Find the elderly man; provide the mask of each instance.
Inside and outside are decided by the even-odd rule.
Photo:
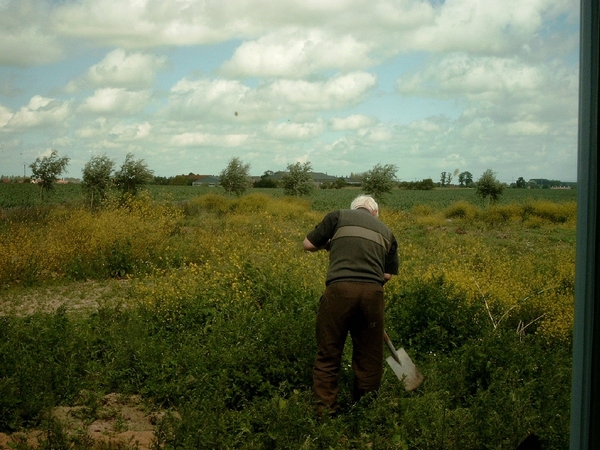
[[[378,205],[371,196],[358,196],[351,204],[351,209],[331,212],[305,237],[302,247],[307,251],[329,250],[330,254],[329,268],[326,278],[326,288],[321,298],[316,323],[317,353],[313,371],[313,387],[317,403],[317,415],[325,412],[334,413],[338,408],[338,384],[343,348],[349,331],[353,344],[352,366],[354,373],[354,388],[353,397],[356,402],[368,392],[378,391],[383,371],[384,306],[383,285],[398,273],[397,242],[391,230],[378,219]]]

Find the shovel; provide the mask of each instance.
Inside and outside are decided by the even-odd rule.
[[[403,348],[400,348],[397,352],[395,348],[386,332],[384,330],[384,340],[392,355],[385,359],[389,365],[400,380],[404,382],[406,391],[411,391],[420,386],[424,378],[418,369],[414,364],[411,359]]]

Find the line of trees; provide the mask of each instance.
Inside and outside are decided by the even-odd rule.
[[[135,159],[134,154],[128,153],[123,163],[118,170],[113,172],[114,162],[105,155],[99,156],[93,156],[89,162],[84,166],[83,171],[82,187],[87,194],[91,206],[94,207],[105,198],[110,189],[115,188],[120,191],[123,195],[136,195],[141,186],[152,183],[154,176],[154,172],[147,165],[143,159]]]
[[[433,180],[428,179],[418,182],[400,184],[396,178],[397,166],[393,164],[383,164],[378,163],[370,170],[360,175],[362,189],[365,194],[370,194],[380,202],[385,202],[385,197],[396,186],[411,189],[420,189],[429,190],[434,188]],[[467,187],[475,186],[477,195],[489,203],[498,201],[506,185],[497,180],[495,174],[491,169],[487,169],[475,184],[472,175],[468,170],[459,174],[457,170],[453,175],[442,171],[442,180],[446,183],[451,182],[453,176],[458,174],[460,184]],[[280,181],[286,195],[295,196],[309,195],[315,189],[311,174],[312,166],[311,162],[299,163],[288,164],[285,174]],[[248,187],[249,164],[244,164],[239,158],[235,157],[229,161],[227,167],[220,173],[221,185],[229,194],[242,195]],[[253,186],[260,187],[271,187],[276,184],[270,178],[274,173],[265,172],[260,181],[256,182]]]
[[[85,165],[82,171],[82,188],[92,208],[97,205],[105,198],[111,189],[116,189],[124,195],[135,195],[140,187],[153,181],[154,173],[142,159],[135,159],[133,154],[129,153],[118,170],[114,170],[115,162],[106,155],[93,156]],[[39,185],[41,198],[53,190],[56,182],[60,179],[61,175],[66,172],[70,160],[67,156],[59,157],[56,150],[52,150],[50,156],[38,157],[30,166],[32,173],[32,179]]]
[[[314,190],[314,185],[311,174],[312,170],[312,166],[310,162],[303,163],[297,162],[292,164],[288,164],[287,169],[281,180],[280,184],[286,195],[295,196],[300,196],[309,195]],[[234,157],[229,160],[227,165],[220,174],[220,184],[228,194],[233,194],[237,196],[243,195],[249,186],[248,181],[250,165],[243,163],[238,157]],[[277,185],[273,180],[268,179],[273,174],[265,172],[260,182],[255,183],[255,187],[272,187]]]
[[[124,194],[135,195],[140,187],[147,184],[172,184],[173,179],[154,177],[154,173],[142,159],[135,159],[133,154],[129,152],[119,170],[115,170],[115,161],[105,155],[93,156],[83,169],[82,187],[91,206],[96,206],[104,199],[112,188]],[[393,164],[383,164],[378,163],[370,171],[353,175],[360,180],[363,192],[371,195],[381,202],[385,202],[385,196],[391,192],[393,188],[431,190],[436,186],[431,178],[416,182],[401,182],[396,178],[397,166]],[[282,187],[286,195],[295,196],[311,195],[315,187],[312,176],[312,163],[296,163],[289,164],[279,183],[272,179],[273,172],[267,170],[259,181],[254,182],[253,187]],[[507,186],[499,181],[492,169],[487,169],[475,183],[469,170],[459,173],[457,169],[452,173],[442,171],[439,186],[447,186],[457,174],[460,187],[474,187],[476,195],[490,203],[497,201]],[[41,198],[53,189],[56,182],[67,169],[70,159],[66,157],[60,157],[54,149],[49,156],[38,158],[30,166],[33,178],[39,185]],[[227,194],[239,196],[243,195],[249,187],[249,171],[251,166],[237,157],[232,157],[220,174],[220,183]],[[174,177],[182,184],[191,184],[190,180],[201,177],[191,174]],[[519,177],[513,186],[518,188],[531,187],[531,180],[528,184],[523,177]],[[342,188],[346,183],[341,179],[341,183],[335,182],[328,183],[327,188]]]

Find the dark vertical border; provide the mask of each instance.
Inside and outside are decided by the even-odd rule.
[[[599,16],[599,0],[581,0],[580,86],[579,91],[578,180],[578,214],[575,293],[575,318],[574,327],[570,446],[571,450],[600,449],[599,395],[600,385],[600,304],[598,298],[599,263],[598,208],[598,106],[599,38],[598,30]]]

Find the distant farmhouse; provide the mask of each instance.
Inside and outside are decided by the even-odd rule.
[[[316,187],[326,184],[335,182],[340,180],[344,181],[346,185],[360,185],[362,180],[348,177],[338,177],[319,172],[310,172],[310,174]],[[220,176],[204,175],[196,175],[197,179],[193,181],[192,186],[203,186],[214,187],[220,185]],[[266,176],[251,176],[247,178],[250,184],[259,181],[264,178],[278,182],[280,182],[287,172],[283,171],[278,171]]]
[[[556,189],[572,189],[576,188],[577,182],[563,182],[558,180],[540,179],[530,179],[527,185],[531,188]]]
[[[314,184],[318,187],[326,183],[333,183],[341,179],[348,185],[361,185],[361,180],[352,178],[340,177],[332,176],[325,173],[319,172],[309,172],[313,180]],[[287,172],[282,171],[278,171],[267,177],[269,179],[279,182],[284,176]]]
[[[192,186],[203,186],[214,187],[219,185],[220,183],[220,177],[216,176],[206,175],[202,175],[197,178],[192,184]]]

